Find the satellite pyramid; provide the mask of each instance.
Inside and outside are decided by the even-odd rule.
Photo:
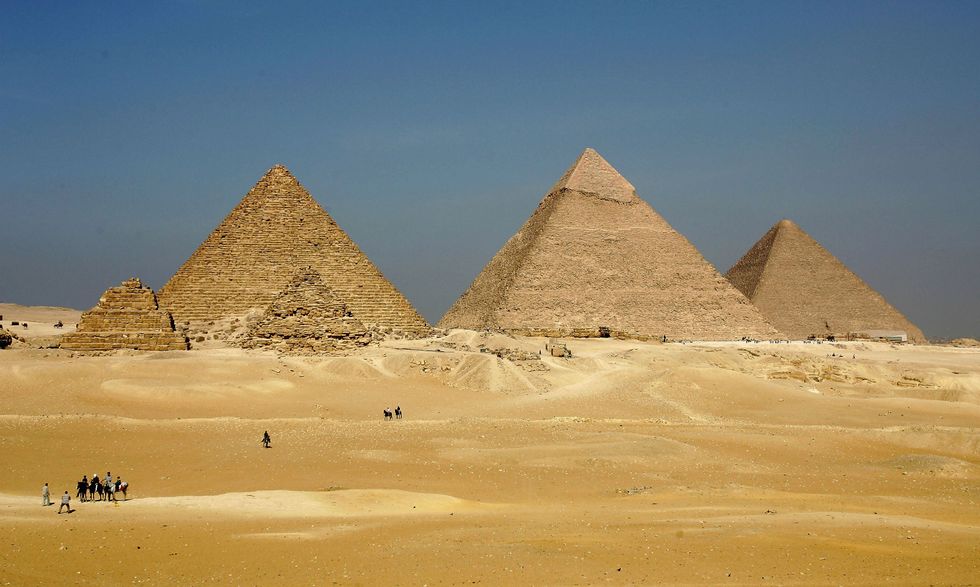
[[[178,326],[193,330],[207,330],[210,322],[266,309],[297,273],[307,267],[315,268],[330,291],[366,325],[419,334],[430,330],[426,322],[284,166],[276,165],[265,174],[159,292],[160,304],[171,312]]]
[[[370,341],[365,327],[351,312],[345,304],[338,300],[323,282],[319,273],[310,266],[297,274],[284,290],[278,294],[257,322],[249,328],[244,346],[253,348],[260,347],[272,347],[287,351],[299,351],[326,352],[351,348],[366,344]]]
[[[804,339],[811,335],[818,336],[870,333],[874,331],[904,331],[911,342],[926,342],[924,334],[880,295],[792,221],[783,219],[773,226],[726,274],[731,283],[753,302],[774,326],[791,338]]]
[[[176,332],[170,314],[159,309],[157,299],[152,289],[143,286],[139,278],[132,278],[122,282],[120,286],[109,288],[101,297],[96,307],[82,314],[76,331],[63,336],[60,345],[64,349],[84,351],[103,351],[121,349],[148,350],[186,350],[188,346],[187,338]]]
[[[745,336],[770,338],[778,335],[751,303],[734,288],[703,258],[699,251],[635,193],[634,187],[594,150],[586,149],[543,199],[536,210],[515,235],[511,237],[439,322],[440,328],[497,329],[519,334],[557,336],[591,336],[660,337],[696,339],[736,339]]]

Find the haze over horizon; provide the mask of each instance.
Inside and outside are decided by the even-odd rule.
[[[638,193],[724,273],[776,220],[790,217],[933,338],[980,335],[980,3],[764,3],[742,4],[578,3],[401,5],[197,3],[83,5],[39,2],[7,5],[0,26],[0,212],[0,302],[90,308],[105,289],[135,275],[158,290],[271,165],[282,162],[432,324],[437,321],[586,146],[594,147],[636,187]]]

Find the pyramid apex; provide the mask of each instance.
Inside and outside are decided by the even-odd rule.
[[[776,226],[779,228],[799,228],[797,224],[790,219],[784,218],[779,221]]]
[[[253,187],[251,193],[257,190],[265,195],[271,185],[299,185],[299,181],[289,170],[283,163],[276,163],[265,172],[259,179]]]
[[[292,176],[292,174],[289,170],[284,164],[280,163],[276,163],[267,171],[266,175],[287,175]]]
[[[593,148],[587,146],[573,164],[552,188],[551,193],[564,189],[588,193],[606,199],[610,199],[627,202],[638,199],[633,185],[627,180]]]

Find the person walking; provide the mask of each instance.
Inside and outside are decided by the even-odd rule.
[[[269,431],[265,431],[261,442],[265,448],[270,448],[271,442],[271,438],[268,432]]]
[[[70,502],[71,498],[68,490],[65,490],[62,496],[61,500],[61,504],[58,511],[58,515],[62,513],[62,509],[67,508],[69,514],[74,510],[71,509]]]
[[[50,498],[50,493],[49,486],[47,482],[45,482],[42,488],[42,506],[48,506],[52,505]]]

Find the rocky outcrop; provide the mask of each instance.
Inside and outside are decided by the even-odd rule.
[[[242,345],[247,348],[273,348],[284,352],[307,353],[329,353],[347,350],[368,344],[372,338],[365,325],[352,314],[348,306],[339,300],[323,282],[319,273],[311,267],[299,273],[275,298],[256,323],[249,327]]]
[[[120,286],[108,289],[101,297],[97,306],[82,314],[77,330],[62,337],[60,348],[81,351],[107,351],[125,349],[158,351],[173,350],[186,350],[188,346],[187,338],[176,332],[171,315],[165,311],[160,310],[153,290],[143,286],[138,278],[132,278],[122,282]]]

